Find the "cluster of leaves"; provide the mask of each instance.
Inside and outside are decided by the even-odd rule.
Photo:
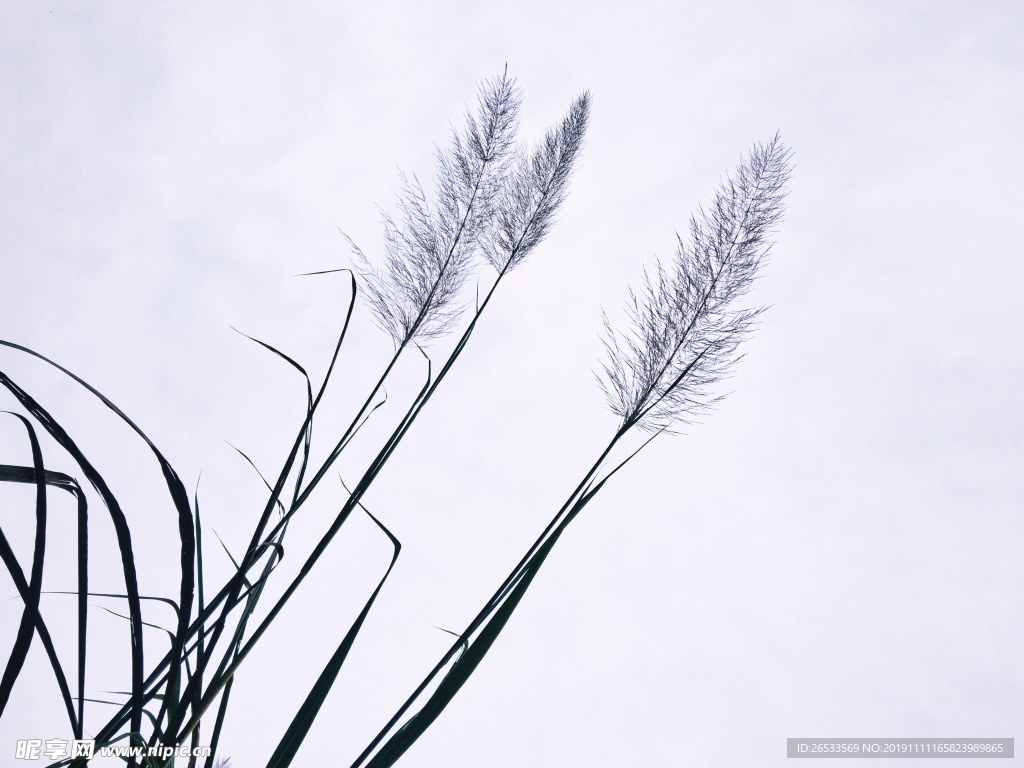
[[[531,148],[518,140],[521,93],[507,74],[482,85],[476,110],[438,156],[435,194],[429,198],[415,176],[403,178],[396,216],[384,213],[384,249],[378,267],[352,242],[360,279],[346,269],[350,292],[344,320],[326,375],[316,391],[302,367],[280,351],[258,342],[304,375],[307,386],[307,411],[280,472],[268,485],[268,498],[232,577],[211,595],[204,578],[202,525],[197,497],[191,499],[178,475],[150,439],[104,395],[57,363],[9,341],[1,345],[44,361],[85,388],[136,432],[157,460],[178,518],[180,585],[176,599],[140,595],[128,518],[101,474],[47,410],[3,372],[0,383],[18,401],[32,456],[31,466],[0,466],[0,480],[36,486],[35,542],[28,575],[0,529],[0,555],[24,604],[21,624],[0,684],[0,715],[6,706],[35,636],[39,638],[57,680],[75,738],[85,738],[85,687],[89,585],[89,498],[75,478],[45,469],[38,433],[40,428],[75,462],[112,521],[124,580],[124,593],[103,595],[125,600],[130,631],[130,690],[110,717],[91,734],[100,747],[120,741],[149,746],[210,743],[214,751],[204,768],[212,768],[237,671],[357,508],[369,516],[393,545],[392,562],[322,671],[267,764],[276,768],[290,765],[323,704],[399,554],[400,541],[362,506],[362,499],[467,344],[497,287],[542,241],[562,205],[583,146],[591,105],[588,93],[576,97],[564,119]],[[709,211],[692,219],[690,243],[680,242],[674,263],[646,277],[640,294],[630,293],[631,328],[620,336],[606,319],[608,359],[601,383],[620,425],[593,465],[524,557],[434,668],[351,766],[381,768],[394,764],[440,714],[490,649],[563,531],[615,473],[638,452],[609,465],[614,448],[633,428],[658,435],[710,405],[709,386],[726,372],[759,310],[736,308],[737,299],[747,292],[769,247],[768,238],[781,213],[790,157],[777,138],[756,148],[717,192]],[[398,359],[413,347],[427,359],[425,381],[343,502],[333,521],[272,606],[256,611],[280,560],[287,526],[379,405],[378,398]],[[346,338],[359,284],[376,321],[395,343],[394,356],[322,464],[309,472],[313,423]],[[78,502],[78,658],[75,697],[40,610],[47,527],[47,485],[72,493]],[[178,621],[167,633],[171,648],[150,667],[144,654],[142,604],[153,599],[172,605]],[[459,300],[473,270],[490,266],[494,271],[489,290],[470,314]],[[437,372],[421,345],[461,329],[462,333]],[[170,764],[142,757],[149,766]],[[59,762],[81,766],[85,758]]]

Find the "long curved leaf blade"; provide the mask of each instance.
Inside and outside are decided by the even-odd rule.
[[[464,649],[422,708],[389,738],[377,753],[365,764],[367,768],[387,768],[395,763],[435,721],[473,673],[490,649],[524,596],[540,568],[566,528],[605,483],[606,478],[574,503],[563,519],[520,569],[514,581],[504,593],[500,604],[490,606],[490,614],[477,635]]]
[[[120,506],[103,477],[95,468],[64,429],[46,410],[4,373],[0,371],[0,384],[10,391],[39,424],[71,455],[101,497],[111,516],[115,531],[129,602],[129,610],[133,618],[131,632],[132,674],[132,687],[138,694],[132,698],[131,711],[132,728],[137,731],[141,726],[142,710],[143,654],[141,624],[141,608],[138,597],[138,580],[128,523]],[[13,347],[27,352],[59,368],[55,363],[25,348],[0,340],[0,345]]]
[[[87,597],[88,583],[88,504],[86,496],[75,479],[63,473],[44,470],[45,484],[70,492],[76,499],[77,509],[78,559],[78,592],[69,594],[78,594],[78,708],[77,717],[71,717],[75,737],[81,739],[84,726],[84,703],[88,605]],[[40,615],[37,630],[63,695],[67,685],[62,667],[57,659],[49,634]],[[0,465],[0,482],[35,483],[35,473],[34,467]],[[15,559],[10,551],[10,559]],[[9,562],[8,569],[12,570]]]
[[[290,765],[320,710],[344,663],[351,647],[380,591],[391,572],[400,554],[401,544],[383,524],[367,511],[367,514],[390,539],[394,548],[393,557],[384,575],[314,685],[267,764],[267,768],[286,768]]]
[[[27,657],[35,632],[41,595],[45,552],[47,512],[46,483],[41,450],[35,431],[28,420],[17,414],[11,414],[23,422],[28,434],[33,460],[33,472],[36,489],[35,515],[36,525],[31,572],[27,593],[23,594],[24,608],[13,648],[0,681],[0,716],[5,709],[16,681]],[[5,549],[10,549],[5,540]]]
[[[26,353],[52,366],[73,380],[96,397],[132,429],[149,447],[158,461],[178,516],[181,567],[180,602],[182,608],[177,629],[174,656],[180,656],[185,641],[194,595],[194,568],[195,546],[192,513],[185,488],[174,469],[151,440],[131,419],[103,394],[66,368],[35,351],[14,343],[0,340],[0,345]],[[31,414],[73,457],[100,493],[111,514],[118,540],[129,599],[130,614],[137,618],[142,612],[137,598],[138,588],[128,526],[117,502],[102,478],[59,424],[6,375],[0,372],[0,383],[13,393]],[[140,627],[135,619],[132,628],[132,679],[134,692],[131,720],[133,730],[138,731],[141,726],[141,714],[143,686],[143,651]],[[176,667],[171,670],[172,676],[178,675],[179,671]]]

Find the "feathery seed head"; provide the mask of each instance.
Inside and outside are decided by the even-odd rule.
[[[530,153],[519,149],[506,181],[505,193],[499,198],[491,232],[482,249],[484,257],[501,275],[520,265],[546,235],[567,195],[569,182],[582,150],[589,117],[591,97],[586,90],[576,98],[560,124],[548,130],[544,137]]]
[[[764,309],[737,308],[734,304],[748,292],[772,245],[768,239],[782,214],[791,157],[777,135],[766,145],[756,145],[735,173],[722,181],[707,211],[702,208],[691,218],[689,243],[679,237],[675,258],[667,268],[659,261],[653,276],[645,270],[639,295],[630,288],[627,304],[628,332],[619,334],[604,314],[606,361],[599,381],[612,411],[621,419],[622,432],[634,426],[646,431],[671,430],[672,423],[691,423],[720,399],[709,394],[711,386],[726,375],[739,358],[736,350]]]
[[[383,211],[384,255],[382,268],[373,267],[360,249],[350,240],[358,268],[365,285],[365,295],[378,325],[391,335],[397,345],[432,340],[450,331],[463,310],[454,302],[470,271],[473,255],[481,232],[493,216],[495,197],[500,193],[508,159],[515,145],[521,94],[506,74],[480,87],[476,116],[467,112],[465,129],[453,132],[449,148],[437,152],[437,192],[432,206],[417,178],[401,175],[397,217]]]

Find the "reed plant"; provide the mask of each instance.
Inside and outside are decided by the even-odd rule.
[[[352,269],[340,269],[348,284],[348,299],[326,374],[316,387],[301,365],[268,343],[258,343],[306,377],[306,409],[279,472],[264,481],[268,491],[248,542],[225,583],[211,586],[204,570],[206,543],[197,499],[143,429],[92,385],[40,353],[6,340],[2,346],[44,362],[83,388],[132,429],[155,459],[177,516],[179,586],[174,595],[142,595],[131,537],[131,517],[78,443],[36,398],[1,371],[0,383],[15,399],[31,460],[19,465],[0,465],[0,481],[35,486],[35,530],[31,558],[19,558],[0,528],[0,557],[25,608],[0,683],[0,715],[11,705],[14,685],[36,640],[47,657],[75,740],[93,738],[98,747],[120,743],[146,747],[210,744],[213,755],[187,758],[188,767],[224,765],[217,752],[235,681],[247,660],[354,512],[367,515],[393,546],[392,560],[296,713],[280,713],[291,721],[266,766],[290,766],[324,703],[401,551],[399,540],[361,504],[392,455],[465,350],[498,287],[538,248],[558,216],[583,149],[592,100],[586,91],[575,98],[564,117],[530,146],[519,137],[520,91],[507,73],[480,86],[477,103],[437,156],[435,183],[429,195],[414,175],[402,176],[396,210],[383,215],[383,248],[376,258],[351,241]],[[563,532],[615,474],[653,440],[701,417],[717,400],[714,385],[729,373],[761,310],[743,302],[770,249],[772,233],[781,216],[791,155],[777,137],[752,149],[733,174],[722,180],[707,207],[695,213],[671,260],[656,263],[628,295],[625,328],[604,317],[605,360],[598,379],[618,424],[590,467],[513,570],[352,764],[352,768],[392,766],[439,716],[491,648]],[[395,427],[375,448],[361,475],[338,502],[338,511],[291,579],[272,600],[266,587],[277,575],[289,525],[352,443],[368,420],[386,404],[383,390],[404,356],[422,358],[424,380],[410,401],[398,408]],[[130,688],[118,701],[104,700],[109,714],[87,725],[86,659],[91,596],[90,515],[97,503],[113,525],[114,539],[101,545],[119,558],[124,591],[102,595],[123,601],[130,652],[127,662]],[[325,460],[311,463],[314,426],[346,341],[355,303],[360,295],[393,343],[394,352],[347,425],[330,436]],[[77,661],[60,660],[40,606],[47,549],[47,502],[51,488],[72,494],[77,504]],[[154,658],[144,640],[144,604],[159,600],[173,608],[177,621],[165,630],[170,649]],[[43,458],[43,433],[79,467],[75,476],[49,470]],[[447,336],[455,339],[450,352],[434,361],[428,345]],[[126,757],[128,765],[168,766],[175,758]],[[69,757],[53,765],[85,765],[88,759]],[[468,300],[471,280],[488,287]],[[641,435],[639,447],[626,438]]]

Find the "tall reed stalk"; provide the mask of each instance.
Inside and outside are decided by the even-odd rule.
[[[355,270],[331,270],[347,274],[348,302],[327,372],[316,389],[300,364],[266,343],[256,340],[307,380],[307,409],[280,471],[267,485],[269,494],[231,578],[214,590],[206,583],[202,524],[198,504],[164,456],[132,420],[94,387],[49,358],[10,341],[0,345],[43,361],[84,388],[136,432],[158,463],[178,520],[180,582],[175,597],[141,594],[128,516],[98,470],[46,408],[1,371],[0,383],[17,401],[32,463],[0,466],[0,481],[35,485],[35,528],[32,558],[22,563],[0,528],[0,556],[25,607],[0,685],[0,716],[6,708],[33,642],[37,637],[56,680],[74,739],[93,738],[98,746],[126,743],[148,747],[210,744],[214,750],[201,764],[213,768],[235,681],[243,665],[355,511],[362,510],[394,547],[391,563],[327,663],[268,760],[268,768],[290,766],[318,714],[397,559],[402,545],[361,501],[465,349],[500,284],[542,243],[566,198],[571,177],[581,154],[590,112],[589,93],[579,94],[562,120],[530,147],[519,138],[520,91],[506,74],[481,85],[476,106],[437,157],[436,184],[429,196],[415,176],[402,176],[396,214],[384,213],[384,246],[379,260],[369,257],[350,239]],[[604,317],[606,356],[600,383],[619,424],[587,472],[527,552],[444,655],[355,760],[351,768],[392,766],[437,718],[490,649],[562,533],[613,476],[654,438],[701,416],[716,400],[712,386],[728,373],[761,310],[741,306],[769,250],[771,233],[781,216],[790,156],[777,137],[756,147],[694,217],[671,262],[657,264],[627,301],[628,327],[620,332]],[[98,498],[102,513],[111,517],[124,585],[123,593],[101,595],[124,600],[128,622],[130,690],[107,719],[86,728],[86,664],[89,591],[89,500]],[[424,358],[424,380],[341,503],[333,520],[276,599],[266,606],[260,601],[283,556],[283,541],[291,522],[381,404],[381,393],[402,356]],[[324,462],[310,466],[313,426],[343,348],[360,291],[378,324],[393,340],[394,352],[348,425],[333,436]],[[78,508],[77,658],[73,691],[40,609],[47,538],[48,486],[73,494]],[[151,662],[143,642],[143,603],[160,600],[175,609],[169,650]],[[46,469],[39,432],[43,431],[73,461],[92,490],[87,494],[78,479]],[[468,312],[463,297],[468,280],[492,270],[484,297]],[[454,333],[453,349],[437,366],[423,347]],[[623,455],[624,438],[634,432],[647,435],[639,448]],[[128,757],[128,765],[166,766],[174,759]],[[66,758],[53,765],[85,765],[87,757]]]

